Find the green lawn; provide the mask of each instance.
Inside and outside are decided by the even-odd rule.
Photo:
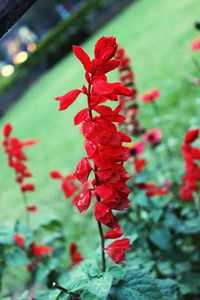
[[[151,108],[142,106],[142,121],[151,128],[158,126],[159,121],[165,134],[169,134],[173,141],[178,141],[176,148],[181,142],[184,131],[192,125],[200,125],[199,118],[200,114],[198,96],[200,91],[198,87],[193,86],[184,79],[184,73],[192,71],[190,41],[199,34],[193,28],[194,21],[199,21],[199,0],[168,1],[160,0],[140,0],[130,6],[104,27],[82,46],[91,54],[95,41],[102,35],[115,35],[119,43],[126,48],[128,54],[132,59],[136,77],[137,88],[141,91],[154,87],[159,88],[162,94],[159,104],[163,118],[159,118],[151,113]],[[64,200],[59,188],[59,183],[51,180],[48,175],[49,171],[55,168],[67,173],[74,170],[77,162],[83,153],[82,138],[78,128],[73,127],[73,116],[84,104],[84,100],[80,98],[68,111],[58,112],[58,104],[53,97],[60,95],[73,88],[82,87],[84,74],[82,67],[73,55],[69,55],[43,76],[24,94],[0,122],[0,127],[9,120],[14,126],[16,135],[22,138],[36,138],[40,140],[40,144],[29,149],[27,153],[30,158],[30,167],[33,172],[37,190],[34,194],[30,196],[30,200],[38,204],[40,208],[39,217],[56,214],[61,216],[66,223],[66,228],[71,232],[69,238],[79,238],[80,243],[85,243],[83,233],[94,230],[89,217],[79,216],[68,200]],[[17,186],[13,184],[14,176],[13,172],[7,167],[2,149],[0,149],[0,191],[1,195],[0,208],[0,218],[2,223],[15,219],[23,215],[23,208]],[[38,221],[36,215],[34,221]]]

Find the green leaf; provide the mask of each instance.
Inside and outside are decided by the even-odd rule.
[[[101,277],[97,278],[94,278],[88,282],[88,284],[86,288],[87,290],[96,296],[100,298],[98,299],[106,299],[109,293],[112,283],[112,278],[111,274],[107,273],[104,273]]]
[[[9,245],[13,244],[13,238],[14,232],[12,227],[12,229],[8,227],[2,226],[1,225],[0,232],[0,244],[5,245]]]
[[[196,234],[200,233],[200,218],[194,218],[196,219],[189,220],[185,222],[185,223],[178,227],[177,232],[181,233],[185,235]]]
[[[118,286],[114,289],[114,294],[115,298],[112,298],[113,290],[111,295],[111,299],[122,300],[126,299],[129,300],[164,300],[163,296],[160,289],[156,283],[156,281],[144,273],[139,270],[130,270],[126,275],[123,281],[120,282]]]
[[[7,252],[5,258],[7,263],[11,265],[17,266],[21,266],[26,265],[29,263],[29,260],[26,254],[23,250],[18,247],[14,247],[16,248],[11,249],[11,251]]]
[[[81,300],[100,300],[100,298],[99,298],[93,294],[92,294],[87,291],[83,291],[85,292],[81,293]]]
[[[114,300],[148,300],[145,298],[137,291],[127,287],[121,289],[117,289],[113,295],[113,297],[111,294],[111,300],[113,299]]]
[[[165,279],[167,280],[156,280],[157,285],[159,286],[163,295],[163,299],[166,300],[176,300],[180,299],[180,290],[178,285],[176,281],[169,279]]]
[[[171,235],[168,229],[164,227],[160,227],[162,228],[156,228],[151,232],[150,237],[149,237],[152,243],[153,243],[159,248],[166,251],[170,251],[171,249]]]

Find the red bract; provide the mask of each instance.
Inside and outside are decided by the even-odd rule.
[[[85,70],[85,77],[87,84],[82,86],[82,90],[78,89],[73,90],[61,97],[55,98],[60,101],[60,109],[66,109],[69,105],[73,103],[81,92],[87,97],[87,108],[82,109],[74,118],[74,125],[81,124],[81,130],[85,138],[85,148],[87,156],[80,160],[76,168],[74,175],[80,182],[84,184],[83,191],[76,195],[73,201],[79,212],[83,212],[88,209],[93,195],[97,198],[94,207],[94,214],[100,228],[102,224],[114,229],[118,224],[112,210],[124,210],[129,206],[130,202],[128,196],[130,191],[126,184],[129,177],[123,166],[129,155],[129,149],[122,144],[128,142],[132,140],[118,129],[118,123],[124,122],[125,118],[120,112],[122,107],[119,102],[119,97],[133,97],[134,90],[127,87],[123,84],[119,82],[110,83],[107,78],[106,73],[118,67],[119,63],[115,58],[117,48],[116,39],[113,37],[102,37],[97,41],[94,51],[94,57],[92,60],[81,47],[73,46],[73,52],[82,64]],[[108,100],[117,102],[116,109],[111,109],[106,103]],[[125,77],[132,80],[134,76]],[[89,175],[93,173],[93,179]]]
[[[18,234],[15,234],[14,237],[14,241],[19,247],[23,247],[25,242],[24,237]]]
[[[124,239],[118,240],[113,242],[106,248],[105,249],[110,258],[117,264],[122,264],[125,260],[125,251],[130,250],[130,243],[129,239],[125,238]]]
[[[83,261],[84,260],[81,254],[78,250],[77,244],[74,242],[73,241],[70,245],[69,250],[70,251],[71,265],[67,268],[71,269],[76,265]]]
[[[182,152],[185,162],[185,174],[182,179],[183,183],[183,184],[180,188],[180,193],[179,195],[181,200],[186,201],[193,201],[195,192],[199,192],[200,188],[199,189],[200,177],[200,168],[197,162],[200,160],[200,149],[191,145],[198,138],[199,134],[199,129],[195,129],[188,131],[185,136],[184,143],[182,146]]]
[[[105,239],[115,239],[120,237],[124,235],[124,234],[121,230],[121,226],[118,224],[116,228],[109,230],[104,236]]]
[[[197,129],[193,129],[187,132],[185,136],[185,144],[190,144],[196,140],[198,138],[199,134],[199,129],[195,128]]]
[[[80,162],[78,163],[75,174],[77,179],[82,183],[85,183],[87,180],[92,169],[92,168],[87,158],[82,158]]]
[[[141,97],[142,102],[146,103],[151,102],[153,102],[160,97],[160,91],[157,89],[152,89],[151,91],[144,93]]]
[[[32,242],[30,246],[31,251],[32,255],[37,257],[41,257],[45,255],[51,254],[52,252],[52,247],[51,247],[44,245],[38,245],[34,243],[36,242]]]

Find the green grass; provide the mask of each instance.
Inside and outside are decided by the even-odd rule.
[[[158,103],[163,118],[153,115],[149,106],[142,106],[141,119],[147,127],[154,128],[160,122],[162,130],[180,144],[185,130],[191,125],[190,118],[193,125],[200,125],[200,122],[196,116],[200,115],[198,111],[196,100],[199,94],[199,89],[186,81],[183,74],[192,70],[190,41],[199,34],[193,28],[194,22],[199,20],[199,1],[193,0],[176,1],[172,0],[165,1],[157,0],[141,0],[131,5],[118,16],[105,26],[82,46],[91,54],[95,42],[101,35],[114,35],[122,46],[126,48],[128,54],[132,59],[134,70],[136,74],[136,83],[140,92],[153,87],[160,88],[162,96]],[[95,232],[94,226],[90,224],[91,220],[88,216],[79,216],[74,207],[70,204],[70,200],[64,200],[58,182],[52,181],[49,177],[49,171],[55,168],[67,173],[74,170],[77,162],[83,154],[82,138],[78,128],[73,127],[73,117],[78,110],[84,106],[84,99],[80,98],[68,111],[58,112],[58,103],[52,99],[56,96],[61,95],[70,89],[82,86],[84,74],[82,67],[73,55],[69,55],[52,69],[42,76],[18,101],[0,122],[0,126],[9,120],[14,126],[16,135],[24,139],[29,138],[36,138],[40,140],[40,144],[26,150],[30,160],[29,165],[34,175],[34,180],[37,186],[37,191],[30,196],[30,201],[38,204],[41,212],[33,218],[35,223],[40,216],[41,218],[54,214],[62,217],[66,224],[70,239],[79,239],[80,243],[87,245],[84,239],[86,232]],[[0,208],[0,214],[1,224],[23,216],[23,207],[18,187],[13,184],[14,176],[12,170],[8,169],[2,149],[0,149],[0,191],[1,195]]]

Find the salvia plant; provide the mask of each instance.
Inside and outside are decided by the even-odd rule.
[[[26,224],[18,220],[11,228],[1,228],[0,233],[0,281],[1,283],[10,266],[23,267],[26,273],[23,288],[19,288],[19,293],[25,290],[21,295],[10,289],[4,300],[16,299],[21,300],[175,300],[183,299],[188,300],[198,299],[200,287],[200,257],[199,253],[200,213],[199,191],[200,169],[199,128],[191,129],[186,133],[182,147],[183,162],[180,171],[172,158],[174,154],[159,126],[150,129],[140,123],[140,112],[144,104],[151,106],[153,115],[160,116],[159,103],[161,96],[160,89],[154,88],[140,94],[137,90],[134,82],[135,76],[131,65],[131,61],[122,47],[118,45],[115,38],[102,36],[95,44],[93,59],[80,46],[73,46],[73,52],[83,67],[85,74],[83,86],[67,91],[64,95],[56,97],[60,111],[66,110],[79,98],[86,106],[74,116],[74,126],[80,126],[84,141],[85,156],[77,163],[73,174],[64,174],[56,170],[50,171],[50,177],[59,183],[66,199],[71,198],[79,213],[86,214],[95,221],[98,235],[99,247],[86,257],[77,240],[70,241],[66,226],[56,218],[45,216],[39,225],[30,221],[30,213],[37,210],[37,206],[29,203],[28,193],[35,190],[24,147],[35,145],[38,141],[32,140],[22,141],[12,135],[13,127],[8,122],[3,129],[3,147],[8,159],[8,166],[15,170],[16,181],[20,188],[25,206]],[[119,82],[109,82],[108,73],[118,70]],[[85,236],[88,244],[93,240],[93,236]]]

